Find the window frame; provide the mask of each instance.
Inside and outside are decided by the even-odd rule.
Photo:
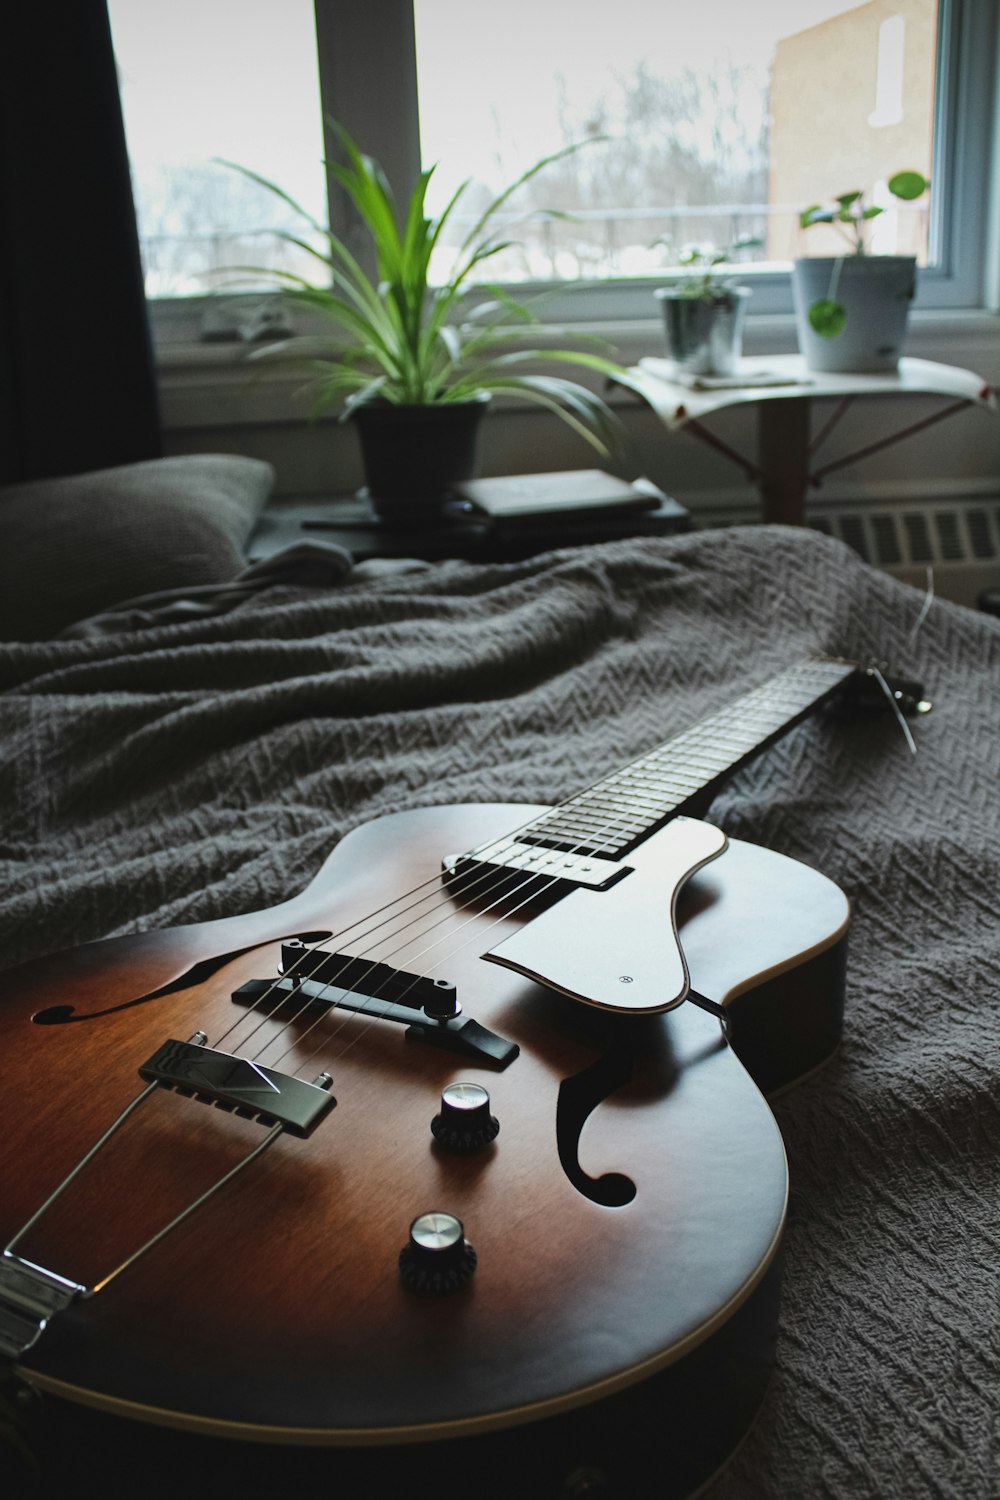
[[[930,232],[934,264],[920,273],[915,312],[964,313],[995,309],[1000,295],[1000,273],[991,270],[1000,245],[1000,187],[993,186],[993,199],[982,188],[997,176],[990,168],[1000,153],[1000,103],[997,96],[998,7],[995,0],[940,0]],[[420,166],[420,149],[413,0],[314,0],[320,89],[325,116],[334,112],[350,133],[380,160],[398,199],[404,200]],[[517,290],[528,297],[545,290],[545,318],[564,324],[637,329],[652,319],[653,278],[617,278],[594,283],[520,284]],[[198,343],[200,320],[206,308],[220,304],[218,297],[158,299],[149,303],[157,350]],[[790,263],[743,266],[740,277],[753,286],[750,323],[792,315]],[[328,193],[332,228],[362,250],[360,228],[343,192],[330,180]],[[378,68],[359,68],[357,58],[378,56]]]

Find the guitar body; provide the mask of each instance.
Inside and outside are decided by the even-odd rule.
[[[837,1042],[847,918],[846,899],[825,877],[780,856],[735,842],[686,886],[676,916],[695,991],[726,1008],[745,1067],[722,1038],[719,1020],[689,1003],[648,1017],[599,1013],[482,956],[539,914],[529,905],[506,915],[447,893],[439,878],[442,857],[501,836],[545,809],[493,805],[434,808],[385,817],[345,837],[304,893],[272,910],[60,952],[0,974],[0,1044],[5,1082],[0,1154],[0,1227],[5,1245],[142,1087],[136,1070],[167,1040],[201,1031],[226,1048],[306,1078],[329,1071],[337,1105],[306,1140],[281,1135],[274,1146],[107,1286],[58,1313],[20,1363],[30,1382],[58,1398],[198,1438],[170,1438],[203,1475],[219,1450],[219,1474],[233,1474],[241,1450],[220,1439],[275,1446],[244,1457],[249,1475],[306,1473],[287,1449],[321,1447],[324,1475],[385,1483],[389,1465],[415,1496],[473,1465],[478,1494],[501,1494],[530,1470],[547,1475],[538,1496],[593,1493],[572,1475],[643,1459],[628,1437],[630,1421],[669,1459],[656,1493],[686,1496],[720,1466],[760,1404],[773,1340],[788,1175],[780,1136],[762,1093],[817,1065]],[[261,1124],[158,1088],[16,1247],[17,1255],[90,1287],[102,1280],[262,1139]],[[521,1049],[503,1069],[408,1037],[396,1023],[338,1011],[292,1020],[245,1013],[230,998],[242,984],[276,975],[281,939],[375,929],[393,965],[453,981],[465,1013]],[[479,1258],[472,1280],[450,1296],[421,1296],[402,1284],[396,1263],[413,1218],[432,1209],[458,1215]],[[486,1085],[501,1132],[476,1155],[449,1153],[429,1133],[444,1086],[458,1079]],[[632,1185],[629,1201],[608,1201],[607,1182]],[[383,914],[397,900],[408,910],[389,926]],[[171,1452],[161,1431],[149,1452]]]

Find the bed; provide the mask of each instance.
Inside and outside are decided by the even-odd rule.
[[[1000,621],[942,601],[932,602],[866,566],[841,544],[804,530],[754,527],[568,549],[501,566],[443,563],[385,574],[357,568],[327,587],[273,584],[206,618],[0,645],[0,952],[6,965],[107,937],[271,909],[305,887],[338,841],[372,820],[413,809],[471,803],[554,804],[812,654],[880,661],[923,684],[934,711],[902,726],[888,706],[855,722],[827,712],[810,714],[727,782],[706,815],[732,838],[768,848],[822,871],[852,904],[843,1044],[825,1066],[771,1101],[789,1159],[790,1189],[775,1364],[761,1409],[738,1452],[712,1483],[711,1500],[996,1496],[1000,1482],[998,1291],[1000,1093],[997,1085],[1000,709],[997,688]],[[525,1495],[532,1495],[532,1425],[508,1430],[508,1450],[522,1454]],[[662,1477],[672,1457],[650,1429],[645,1454]],[[585,1472],[565,1494],[605,1493]]]

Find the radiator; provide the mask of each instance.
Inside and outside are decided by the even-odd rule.
[[[983,591],[1000,588],[1000,497],[976,497],[972,499],[849,502],[809,500],[806,524],[851,546],[865,561],[922,590],[927,587],[927,568],[932,568],[935,594],[975,608]],[[694,510],[692,519],[697,527],[752,523],[757,517],[752,505],[730,505]]]

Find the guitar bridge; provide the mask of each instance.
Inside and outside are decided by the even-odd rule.
[[[414,1007],[360,992],[350,992],[323,981],[286,977],[278,981],[250,980],[230,995],[233,1003],[253,1009],[263,1002],[269,1005],[268,1015],[274,1018],[297,1016],[308,1011],[348,1011],[372,1020],[395,1022],[407,1026],[407,1039],[426,1043],[470,1057],[483,1064],[504,1068],[520,1053],[517,1044],[481,1025],[470,1017],[463,1017],[457,1002],[450,1002],[447,1014],[434,1013],[429,1003],[424,1005],[424,1019],[414,1019]]]
[[[314,1084],[208,1047],[196,1041],[169,1040],[138,1070],[142,1079],[271,1127],[279,1124],[289,1135],[307,1138],[337,1102],[329,1092],[332,1081],[325,1073]]]

